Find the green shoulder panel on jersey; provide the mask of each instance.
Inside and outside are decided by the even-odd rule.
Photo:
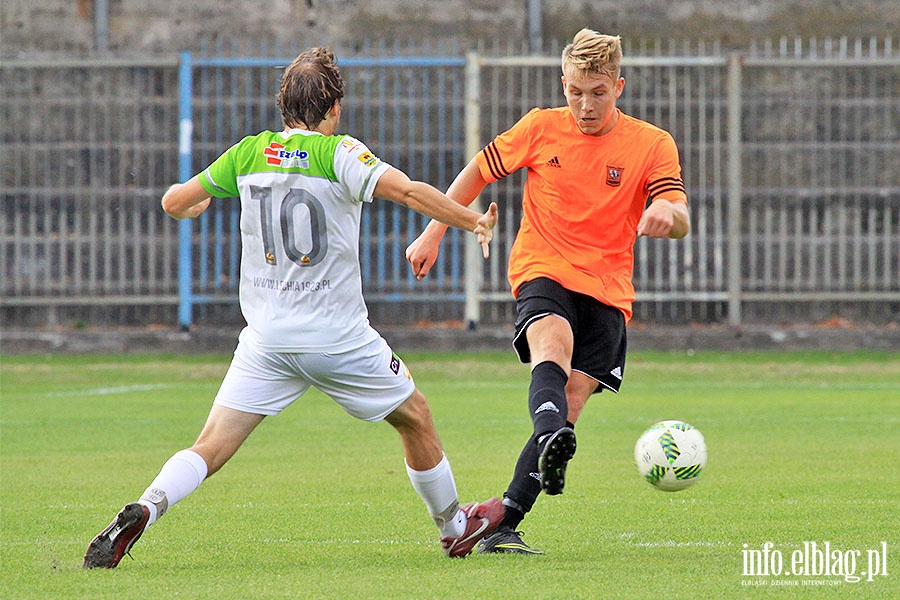
[[[239,177],[253,173],[295,173],[336,181],[334,158],[336,149],[342,142],[352,145],[352,139],[345,135],[326,136],[319,134],[309,134],[295,133],[286,137],[279,132],[265,131],[253,136],[247,136],[224,153],[199,175],[200,182],[206,191],[217,197],[238,196],[237,181]]]

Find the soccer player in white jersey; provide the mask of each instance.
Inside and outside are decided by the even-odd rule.
[[[265,416],[278,414],[313,386],[327,394],[352,416],[371,422],[386,420],[401,436],[409,478],[440,530],[441,544],[447,556],[466,556],[480,539],[494,530],[504,515],[499,498],[460,506],[452,470],[437,435],[425,397],[415,385],[407,368],[369,323],[362,293],[358,248],[361,208],[375,197],[388,199],[455,227],[475,233],[486,255],[498,214],[494,203],[483,215],[465,208],[426,183],[410,180],[403,172],[378,159],[363,143],[347,135],[336,135],[342,107],[343,81],[331,50],[315,47],[299,55],[284,73],[278,101],[285,129],[244,138],[188,182],[171,186],[162,199],[163,210],[176,219],[199,217],[214,198],[240,196],[242,245],[240,303],[246,324],[207,421],[193,447],[174,453],[137,502],[127,504],[90,544],[83,560],[86,568],[114,568],[146,530],[172,506],[196,490],[205,479],[221,469]]]

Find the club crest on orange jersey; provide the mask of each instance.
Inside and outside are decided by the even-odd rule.
[[[622,176],[624,171],[624,167],[618,167],[607,165],[607,174],[606,183],[607,185],[615,187],[620,185]]]

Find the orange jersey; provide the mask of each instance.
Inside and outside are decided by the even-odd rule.
[[[522,283],[540,277],[553,279],[569,290],[588,295],[623,312],[627,322],[631,317],[634,298],[633,275],[633,251],[637,226],[648,199],[686,200],[677,148],[671,135],[658,127],[619,112],[618,121],[610,132],[602,136],[592,136],[582,133],[568,107],[549,109],[532,109],[509,130],[499,135],[476,156],[481,175],[489,183],[505,177],[520,168],[528,168],[523,198],[523,218],[509,257],[508,277],[514,297]]]

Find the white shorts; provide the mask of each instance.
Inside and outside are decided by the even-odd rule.
[[[260,353],[247,344],[239,342],[232,361],[215,399],[215,404],[254,414],[277,415],[313,386],[331,397],[350,415],[363,420],[373,422],[382,420],[413,394],[415,385],[411,375],[402,360],[392,352],[386,341],[381,336],[359,349],[337,353]]]

